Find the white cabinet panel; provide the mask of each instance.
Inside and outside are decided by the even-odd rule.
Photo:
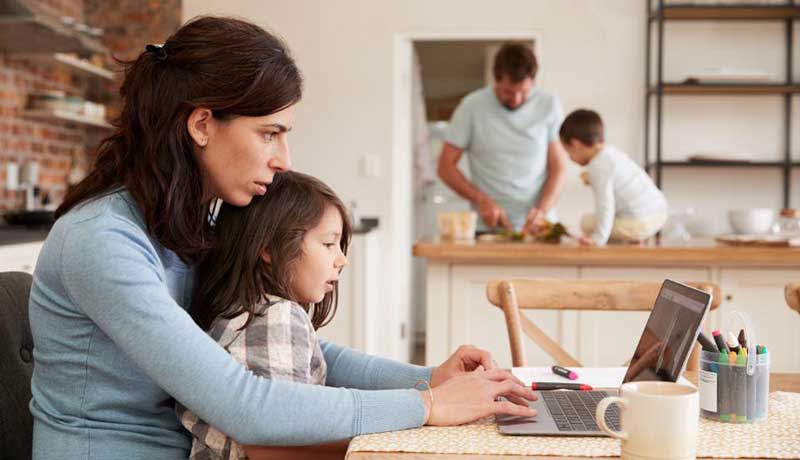
[[[11,271],[21,271],[29,273],[33,273],[37,259],[44,242],[34,242],[32,243],[18,244],[14,245],[0,246],[0,272]]]
[[[452,289],[451,294],[450,322],[451,352],[461,344],[469,344],[483,348],[491,352],[500,367],[511,367],[511,357],[507,331],[502,311],[488,302],[486,295],[486,285],[490,280],[521,278],[554,279],[577,279],[578,271],[576,267],[535,267],[513,266],[471,265],[457,266],[451,268]],[[564,325],[563,312],[523,311],[546,333],[559,342],[566,336],[572,337],[573,325]],[[554,360],[529,339],[525,340],[528,365],[550,365]],[[438,326],[428,323],[428,328]],[[571,347],[566,346],[567,351],[572,352]]]
[[[732,329],[742,327],[739,322],[730,322],[733,310],[748,313],[756,330],[758,342],[767,346],[771,353],[771,372],[800,372],[800,316],[786,305],[784,294],[784,288],[787,283],[800,280],[800,271],[760,269],[745,269],[723,268],[721,272],[721,286],[725,300],[721,308],[720,320],[715,327]]]
[[[579,341],[578,360],[585,366],[618,366],[630,360],[650,312],[577,312],[577,326]],[[704,268],[642,267],[582,267],[581,278],[589,280],[650,281],[660,282],[667,278],[677,281],[710,281],[710,271]]]

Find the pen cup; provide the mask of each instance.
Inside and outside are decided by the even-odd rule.
[[[703,418],[728,423],[750,423],[766,420],[768,411],[769,377],[769,352],[761,354],[748,354],[747,359],[739,359],[733,362],[722,353],[702,351],[700,358],[700,369],[698,382],[700,401],[700,413]]]

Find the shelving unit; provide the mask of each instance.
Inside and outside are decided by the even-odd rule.
[[[785,4],[769,5],[722,4],[710,5],[680,4],[667,3],[663,0],[647,0],[645,96],[645,144],[644,153],[646,169],[654,175],[656,184],[661,188],[663,168],[686,167],[715,168],[775,168],[783,171],[783,207],[790,207],[791,177],[792,169],[800,167],[800,163],[791,161],[792,97],[800,92],[800,84],[793,80],[793,52],[794,22],[800,18],[800,6],[793,0],[787,0]],[[707,95],[748,96],[777,95],[784,97],[784,153],[782,161],[662,161],[663,98],[670,95],[699,96]],[[785,25],[786,54],[785,61],[785,80],[781,83],[714,84],[698,82],[684,83],[664,81],[664,25],[665,21],[782,21]],[[655,153],[651,153],[651,129],[650,125],[652,102],[655,98]],[[651,81],[651,62],[654,53],[656,68],[655,82]],[[656,50],[653,54],[652,39],[653,27],[656,27]]]
[[[100,78],[108,80],[112,80],[114,76],[112,71],[92,64],[84,60],[76,58],[71,55],[63,53],[53,53],[53,59],[57,62],[84,73]]]
[[[0,52],[7,53],[33,53],[74,52],[79,54],[102,53],[107,52],[106,48],[97,39],[80,32],[54,18],[40,13],[19,0],[0,0]]]
[[[24,117],[43,120],[52,120],[63,121],[81,124],[92,127],[99,128],[110,129],[114,127],[104,120],[93,118],[67,111],[61,110],[28,110],[21,112]]]

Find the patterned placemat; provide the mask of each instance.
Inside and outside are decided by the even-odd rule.
[[[504,436],[497,431],[493,416],[468,425],[449,427],[424,427],[416,429],[359,436],[351,441],[347,452],[371,451],[376,452],[403,452],[457,454],[487,454],[616,457],[620,455],[619,440],[605,437],[558,437]],[[720,423],[701,419],[699,428],[697,457],[745,457],[787,459],[800,459],[800,393],[775,392],[770,394],[768,420],[759,423],[745,424]]]

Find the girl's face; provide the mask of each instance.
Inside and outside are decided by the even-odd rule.
[[[305,233],[302,243],[302,255],[294,267],[291,288],[298,303],[316,303],[322,301],[326,293],[331,292],[334,286],[334,282],[338,281],[340,272],[347,262],[346,257],[343,253],[340,244],[343,224],[340,212],[333,206],[327,206],[325,211],[318,225]]]
[[[255,195],[264,195],[276,172],[285,171],[291,169],[290,153],[287,136],[293,125],[293,105],[281,111],[266,116],[258,117],[240,116],[226,121],[214,119],[208,111],[207,117],[193,121],[190,116],[190,131],[197,145],[197,156],[207,187],[215,197],[235,206],[247,206]],[[192,126],[198,128],[192,132]]]

